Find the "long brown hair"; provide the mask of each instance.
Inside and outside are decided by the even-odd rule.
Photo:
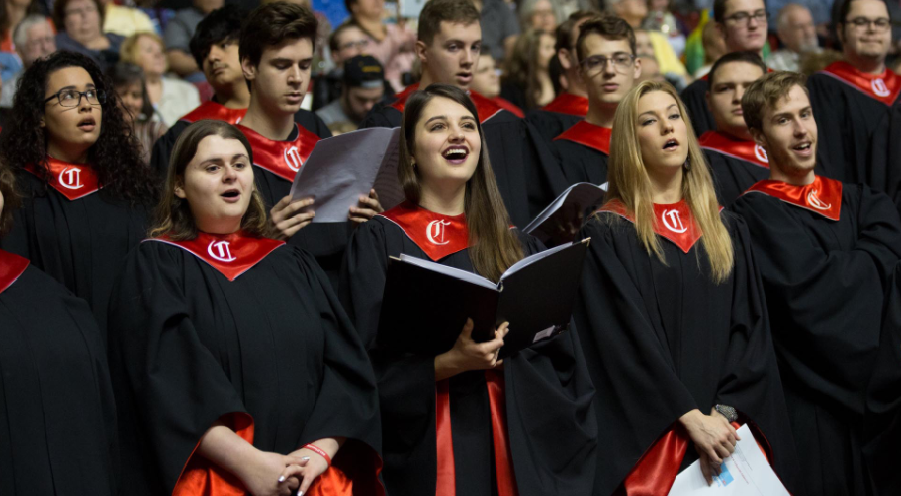
[[[170,165],[164,190],[160,201],[155,210],[153,224],[147,235],[152,238],[166,236],[175,241],[192,240],[196,238],[198,230],[187,200],[178,197],[175,193],[176,186],[184,180],[185,169],[195,156],[200,142],[206,137],[216,135],[226,139],[238,139],[246,149],[250,163],[253,163],[252,149],[246,137],[234,126],[223,121],[201,120],[190,125],[179,135],[170,157]],[[241,222],[241,228],[245,233],[258,237],[267,236],[269,231],[268,220],[264,204],[258,188],[254,187],[251,200]]]
[[[710,263],[712,280],[717,283],[724,282],[732,272],[734,254],[731,238],[719,214],[720,207],[716,197],[709,167],[699,146],[684,105],[671,84],[648,80],[636,85],[618,106],[614,119],[608,166],[608,184],[607,201],[619,200],[634,217],[634,223],[639,239],[649,254],[654,254],[665,264],[665,256],[654,228],[657,221],[654,211],[650,178],[643,160],[636,128],[637,113],[639,100],[646,94],[657,91],[664,92],[672,96],[676,103],[687,130],[689,170],[683,171],[682,194],[703,234],[701,241]]]
[[[21,204],[21,199],[16,190],[15,186],[16,178],[11,168],[0,163],[0,193],[3,199],[3,204],[0,210],[0,239],[12,228],[14,212]]]
[[[508,214],[497,187],[482,128],[479,122],[478,128],[482,143],[478,164],[472,177],[467,181],[465,190],[464,211],[469,231],[470,248],[468,253],[476,273],[497,282],[505,270],[524,256],[518,240],[509,228],[510,222]],[[417,169],[413,168],[413,154],[416,125],[421,120],[424,108],[434,98],[445,98],[463,106],[479,121],[478,110],[464,91],[454,86],[442,84],[432,84],[424,90],[418,90],[412,93],[406,102],[401,129],[398,176],[407,200],[418,205],[421,198],[421,178]]]
[[[553,33],[547,33],[541,30],[530,29],[518,37],[511,55],[504,63],[504,82],[522,88],[525,96],[526,108],[530,109],[538,107],[538,100],[541,95],[542,88],[538,73],[542,70],[538,66],[538,60],[540,52],[541,38],[546,35],[553,36]]]

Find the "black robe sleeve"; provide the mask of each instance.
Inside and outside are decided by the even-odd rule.
[[[331,132],[327,126],[321,118],[313,112],[301,108],[295,115],[295,122],[299,124],[306,129],[323,139],[333,136]]]
[[[745,161],[730,157],[712,150],[704,150],[704,154],[709,166],[715,189],[720,205],[728,206],[749,188],[756,183],[769,177],[768,169]]]
[[[168,176],[168,171],[171,154],[177,139],[180,135],[190,124],[180,120],[170,127],[163,136],[156,140],[153,146],[150,163],[151,167],[157,174],[160,179],[160,184],[164,184]]]

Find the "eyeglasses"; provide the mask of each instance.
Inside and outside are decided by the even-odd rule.
[[[362,49],[368,47],[370,43],[368,39],[362,39],[364,40],[353,41],[342,44],[339,46],[339,50],[345,50],[355,48],[360,48]]]
[[[599,55],[591,56],[580,62],[583,69],[588,76],[593,76],[604,70],[607,66],[608,62],[611,62],[615,70],[620,73],[625,73],[634,66],[635,56],[623,53],[618,53],[609,58]]]
[[[884,32],[890,27],[891,23],[889,19],[884,17],[874,19],[870,19],[863,17],[857,17],[847,21],[850,24],[856,29],[861,31],[868,29],[871,25],[874,32]]]
[[[767,20],[767,14],[765,10],[759,10],[753,13],[745,12],[739,12],[724,18],[724,21],[731,22],[734,24],[749,24],[751,19],[755,20],[759,23],[765,23]]]
[[[106,102],[106,95],[104,90],[98,89],[89,89],[83,92],[71,89],[64,89],[44,100],[45,104],[54,99],[58,99],[59,105],[63,107],[79,107],[82,96],[86,98],[87,102],[91,105],[95,106]]]

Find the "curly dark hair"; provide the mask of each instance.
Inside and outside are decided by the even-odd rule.
[[[6,166],[0,164],[0,195],[3,199],[3,204],[0,210],[0,239],[11,229],[13,220],[13,212],[20,206],[21,202],[15,187],[15,178],[13,172]]]
[[[39,176],[46,185],[49,179],[47,164],[47,132],[40,124],[44,114],[46,85],[51,73],[69,67],[81,67],[89,73],[97,89],[105,92],[107,98],[101,105],[102,113],[101,130],[98,139],[88,151],[88,161],[97,174],[105,193],[119,200],[125,200],[134,205],[139,204],[150,205],[155,204],[158,190],[158,179],[150,167],[144,164],[141,154],[141,146],[121,112],[116,91],[96,63],[84,55],[60,50],[43,59],[37,60],[21,77],[9,118],[0,139],[0,161],[15,171],[24,170],[29,164],[33,164]]]

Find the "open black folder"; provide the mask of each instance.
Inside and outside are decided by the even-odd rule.
[[[495,327],[507,320],[510,330],[498,357],[509,356],[565,329],[570,322],[575,298],[577,294],[589,238],[579,242],[565,244],[524,258],[509,268],[497,284],[474,273],[406,255],[390,259],[379,324],[378,345],[405,352],[433,355],[441,354],[452,348],[467,319],[472,317],[474,324],[473,339],[480,343],[492,339]]]

